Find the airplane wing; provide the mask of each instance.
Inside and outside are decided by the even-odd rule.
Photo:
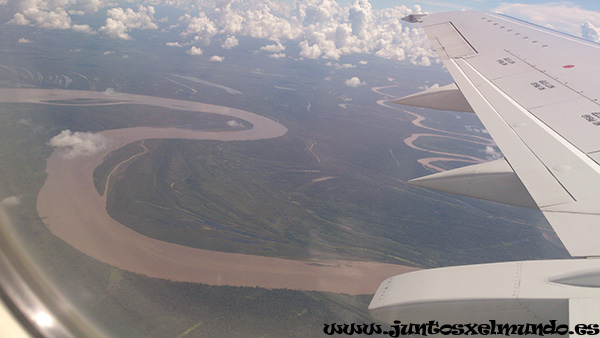
[[[413,180],[414,184],[445,191],[511,204],[539,208],[573,257],[600,257],[600,101],[600,45],[502,15],[482,12],[452,12],[429,15],[410,15],[403,20],[420,24],[441,59],[455,81],[455,85],[441,87],[440,93],[426,92],[399,99],[395,103],[438,108],[449,110],[459,107],[475,112],[504,155],[504,159],[448,171]],[[517,300],[501,304],[534,308],[542,303],[525,305],[524,299],[531,298],[548,303],[551,296],[557,308],[549,313],[561,313],[563,319],[589,308],[600,310],[600,302],[576,301],[582,297],[600,297],[600,264],[592,259],[563,261],[516,262],[446,269],[446,276],[452,286],[465,292],[456,298],[448,294],[449,303],[488,300]],[[505,293],[489,287],[466,287],[464,275],[474,274],[472,278],[482,273],[494,276],[512,274],[513,282],[500,287]],[[388,298],[390,285],[381,299],[380,289],[370,306],[374,315],[394,306],[384,300],[394,298],[397,304],[420,304],[414,293],[410,301],[400,294]],[[421,283],[440,271],[430,270],[411,277]],[[431,303],[444,301],[443,293],[439,293],[432,299],[426,294],[422,300]],[[406,277],[401,283],[405,289]],[[579,286],[586,279],[586,286]]]

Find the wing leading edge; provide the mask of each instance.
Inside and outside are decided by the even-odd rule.
[[[498,14],[478,12],[452,12],[429,15],[411,15],[403,20],[419,23],[454,80],[460,94],[452,87],[444,87],[443,93],[422,93],[399,99],[396,103],[438,108],[444,108],[444,96],[449,98],[451,107],[467,107],[477,115],[503,153],[504,159],[486,164],[461,168],[413,180],[416,185],[495,201],[540,209],[573,257],[600,257],[600,190],[600,76],[600,45],[589,42]],[[600,310],[600,261],[593,259],[572,259],[561,261],[515,262],[429,270],[392,277],[382,283],[370,305],[371,312],[379,318],[388,321],[398,319],[424,320],[433,313],[441,321],[472,320],[500,318],[514,321],[525,313],[532,319],[557,319],[574,323],[579,319],[590,319],[583,314],[590,309]],[[511,279],[504,284],[487,285],[484,277]],[[493,191],[489,188],[501,185]]]

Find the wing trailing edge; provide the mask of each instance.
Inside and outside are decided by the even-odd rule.
[[[552,320],[556,320],[558,324],[596,324],[600,310],[600,269],[597,261],[588,259],[523,261],[450,267],[418,271],[390,277],[381,284],[368,308],[376,318],[390,323],[397,320],[407,323],[426,323],[431,320],[439,321],[440,325],[448,323],[488,323],[493,320],[499,324],[547,323]],[[595,278],[583,278],[586,287],[574,286],[571,279],[564,276],[594,276]]]

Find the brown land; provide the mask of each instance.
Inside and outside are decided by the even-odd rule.
[[[39,89],[0,89],[0,101],[42,103],[46,100],[65,100],[78,98],[93,99],[117,99],[119,103],[142,104],[169,108],[220,114],[239,118],[252,123],[253,128],[245,130],[212,132],[164,128],[137,127],[104,131],[100,133],[111,141],[106,149],[93,155],[64,159],[59,148],[48,158],[46,170],[48,177],[38,196],[37,211],[44,222],[54,234],[82,252],[101,261],[123,269],[153,277],[181,281],[197,282],[214,285],[253,286],[307,290],[328,291],[352,294],[365,294],[374,293],[381,282],[388,277],[417,269],[411,267],[373,262],[309,260],[303,261],[213,251],[187,247],[150,238],[134,231],[110,217],[106,209],[106,201],[97,191],[93,183],[93,171],[104,159],[107,154],[127,144],[145,139],[172,138],[206,140],[254,140],[280,137],[288,131],[283,125],[262,116],[237,109],[201,103],[129,94],[107,95],[101,92]]]

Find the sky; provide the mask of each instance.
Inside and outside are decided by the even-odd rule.
[[[140,31],[150,31],[161,37],[176,37],[161,43],[196,57],[204,57],[213,62],[224,62],[228,50],[239,48],[241,38],[264,39],[265,43],[257,52],[273,58],[318,59],[337,61],[349,54],[370,54],[386,59],[409,62],[416,65],[428,66],[438,61],[422,31],[417,26],[402,22],[401,18],[412,13],[430,13],[453,10],[476,10],[495,11],[600,43],[600,2],[590,1],[548,1],[508,2],[481,0],[446,1],[442,0],[338,0],[163,0],[0,0],[0,11],[5,19],[0,25],[31,26],[58,32],[68,30],[83,34],[91,34],[103,39],[136,40]],[[220,55],[206,55],[203,50],[209,45],[222,47]],[[19,43],[35,43],[29,36],[19,38]]]

